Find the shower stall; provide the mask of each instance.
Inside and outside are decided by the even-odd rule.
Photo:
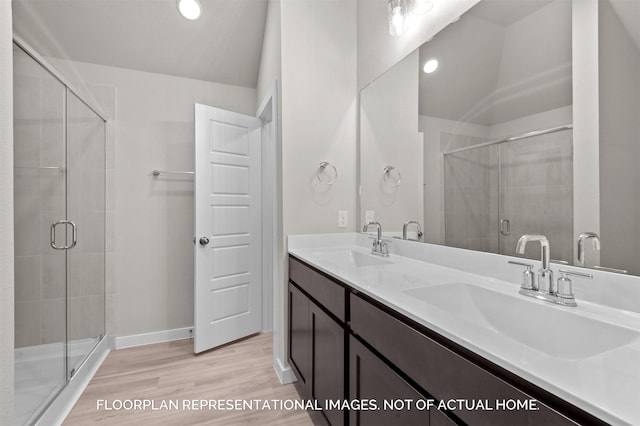
[[[26,45],[16,40],[14,44],[14,76],[15,280],[15,424],[32,424],[38,421],[61,393],[83,370],[89,359],[104,346],[105,326],[105,157],[106,119],[66,84],[64,79]]]
[[[445,245],[508,255],[514,255],[518,238],[525,234],[543,234],[549,238],[554,260],[573,262],[573,148],[572,125],[565,125],[489,141],[479,137],[456,134],[445,134],[450,150],[443,153],[444,178]],[[539,259],[539,250],[532,244],[524,254],[528,258]]]

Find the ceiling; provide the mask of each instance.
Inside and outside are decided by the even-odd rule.
[[[78,61],[209,81],[252,88],[256,87],[261,55],[267,9],[267,0],[201,0],[203,13],[199,19],[191,22],[178,14],[176,0],[13,0],[14,31],[42,55]]]
[[[420,64],[424,64],[429,58],[437,58],[440,64],[438,70],[432,74],[420,73],[420,114],[452,120],[490,126],[533,114],[571,105],[571,1],[554,2],[549,0],[484,0],[478,4],[420,48]],[[543,24],[546,30],[540,31]]]
[[[553,1],[553,0],[494,0],[490,1],[484,1],[479,3],[474,7],[468,11],[468,13],[484,20],[501,26],[506,27],[524,18]]]
[[[640,1],[618,0],[613,0],[609,2],[632,42],[635,44],[636,48],[640,51]]]

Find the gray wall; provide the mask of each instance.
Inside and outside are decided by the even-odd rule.
[[[114,238],[107,238],[107,330],[110,335],[124,336],[193,326],[193,178],[174,176],[162,176],[155,178],[150,174],[153,169],[194,170],[193,104],[197,102],[255,116],[257,90],[171,76],[91,64],[49,59],[65,76],[73,77],[76,87],[86,87],[88,98],[96,98],[96,104],[104,105],[111,120],[108,131],[114,132],[115,150],[107,158],[107,184],[115,186],[115,194],[107,195],[107,230]],[[115,109],[105,101],[108,87],[115,92]],[[95,86],[103,88],[99,94]]]
[[[282,205],[283,237],[292,234],[355,231],[356,213],[356,129],[357,106],[356,75],[356,0],[338,0],[334,1],[282,1],[280,18],[282,87],[282,158]],[[275,352],[283,366],[286,360],[286,280],[282,279],[274,293],[281,310],[275,312],[275,331],[279,338],[275,345]],[[335,165],[339,174],[337,181],[330,187],[318,185],[314,175],[320,161],[328,161]],[[337,217],[339,209],[349,211],[349,228],[338,229]],[[286,260],[286,247],[282,254],[282,262]]]
[[[0,1],[0,367],[0,424],[12,424],[14,405],[13,397],[14,389],[14,255],[13,224],[13,72],[12,45],[12,18],[10,1]]]
[[[609,1],[601,1],[599,17],[599,48],[600,76],[599,80],[600,106],[600,189],[601,240],[602,244],[601,264],[608,267],[625,269],[634,274],[640,274],[640,266],[637,261],[640,248],[640,193],[638,183],[640,179],[640,121],[638,115],[640,108],[640,53],[623,28]]]

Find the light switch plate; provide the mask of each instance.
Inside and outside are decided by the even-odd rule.
[[[367,210],[365,213],[365,224],[367,223],[374,222],[375,220],[375,212],[372,210]]]
[[[338,211],[338,228],[347,228],[348,226],[348,211],[343,210],[339,210],[341,211]]]

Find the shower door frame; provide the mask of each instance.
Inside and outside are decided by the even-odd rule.
[[[95,342],[87,352],[83,354],[83,358],[71,371],[69,367],[69,327],[70,323],[69,312],[69,282],[70,259],[69,251],[75,244],[70,245],[65,241],[65,262],[64,326],[65,330],[63,344],[64,383],[45,398],[41,402],[36,411],[31,414],[27,422],[44,423],[58,423],[62,421],[70,409],[69,402],[73,398],[73,394],[82,386],[81,382],[87,377],[91,377],[110,349],[110,342],[105,338],[106,332],[106,281],[103,274],[102,278],[103,302],[103,310],[102,331]],[[69,221],[70,205],[68,168],[69,164],[69,99],[71,94],[78,100],[102,122],[102,139],[103,151],[106,147],[107,135],[107,124],[110,120],[98,108],[90,103],[53,67],[27,43],[14,33],[12,43],[29,57],[47,73],[61,84],[64,89],[64,101],[62,107],[63,132],[62,132],[64,180],[64,218],[58,218],[64,222]],[[106,195],[106,167],[103,166],[103,199]],[[102,226],[102,233],[106,241],[106,216]],[[64,231],[65,237],[59,240],[68,239],[68,229]],[[77,372],[82,372],[78,380],[74,380]],[[106,212],[106,203],[101,211]],[[102,249],[104,254],[106,259],[106,250]],[[105,267],[103,273],[107,272]]]
[[[499,254],[514,255],[506,251],[506,238],[510,237],[512,229],[511,219],[505,216],[505,207],[504,180],[503,176],[504,170],[502,146],[508,146],[508,143],[569,130],[573,133],[573,124],[567,124],[541,130],[531,131],[515,136],[506,137],[450,150],[442,154],[443,168],[448,155],[464,153],[470,151],[487,148],[496,147],[495,167],[497,168],[497,178],[496,215],[494,219],[496,222],[495,233],[491,232],[492,225],[487,233],[490,238],[497,237],[496,246],[496,251],[489,251]],[[505,219],[508,223],[505,232],[503,232],[503,222]],[[446,187],[445,175],[444,170],[442,178]],[[555,261],[565,263],[568,261],[560,260]],[[446,215],[446,203],[445,206],[445,217]],[[444,235],[446,236],[446,226]],[[570,256],[570,262],[573,256]]]

